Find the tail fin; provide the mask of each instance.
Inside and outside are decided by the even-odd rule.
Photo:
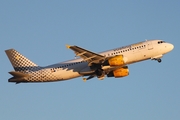
[[[34,63],[21,54],[15,50],[13,49],[8,49],[10,50],[5,50],[6,53],[11,63],[14,68],[15,71],[23,72],[36,70],[41,67],[38,66]]]

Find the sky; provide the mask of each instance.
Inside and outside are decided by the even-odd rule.
[[[0,66],[0,119],[3,120],[58,120],[101,120],[156,120],[180,120],[180,76],[179,72],[180,30],[180,0],[151,0],[147,1],[139,0],[131,0],[127,1],[123,0],[56,0],[30,0],[0,0],[0,53],[1,59]],[[8,72],[13,70],[4,50],[14,48],[32,61],[41,66],[45,66],[74,58],[75,54],[70,50],[65,47],[66,44],[77,45],[94,52],[99,52],[146,40],[161,39],[173,44],[175,47],[173,51],[165,55],[162,59],[162,64],[155,61],[149,60],[130,65],[129,66],[130,75],[123,78],[106,78],[102,81],[95,78],[84,83],[81,77],[67,81],[47,83],[24,83],[20,84],[8,83],[8,79],[12,76]]]

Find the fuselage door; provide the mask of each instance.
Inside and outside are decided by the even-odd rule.
[[[151,41],[147,41],[148,50],[152,50],[153,48],[152,42]]]

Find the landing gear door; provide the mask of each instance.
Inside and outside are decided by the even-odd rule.
[[[153,48],[152,42],[151,41],[147,41],[148,50],[152,50]]]

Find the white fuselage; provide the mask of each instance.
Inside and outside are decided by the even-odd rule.
[[[169,52],[173,49],[173,45],[169,43],[161,42],[160,41],[162,40],[150,40],[148,41],[141,42],[134,44],[114,49],[99,53],[99,54],[104,56],[109,57],[120,55],[121,55],[125,56],[123,58],[125,62],[125,65],[130,64],[141,61],[149,59],[158,59],[162,57],[165,54]],[[28,79],[29,82],[40,82],[38,81],[47,82],[63,80],[66,80],[82,76],[79,72],[85,70],[91,70],[89,66],[88,68],[88,62],[84,61],[80,58],[78,58],[76,59],[67,61],[52,65],[46,67],[42,67],[40,70],[33,72],[27,73],[31,75]],[[112,67],[110,66],[105,66],[108,67]]]

